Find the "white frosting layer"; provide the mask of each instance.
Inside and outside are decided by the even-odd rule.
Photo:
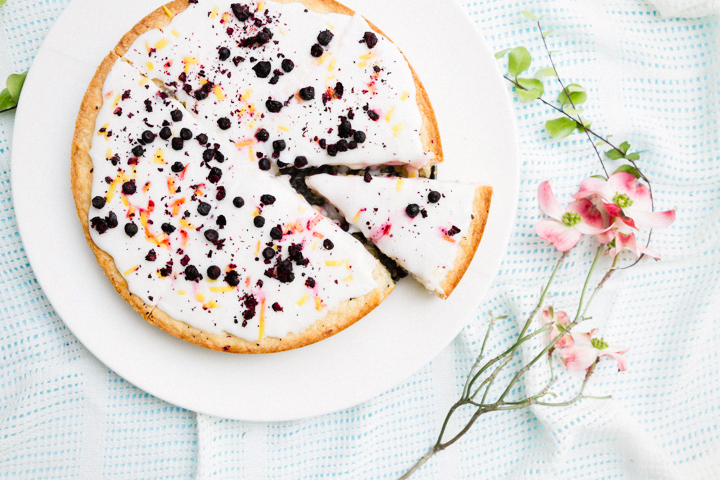
[[[252,158],[259,151],[270,157],[274,140],[284,139],[288,148],[279,154],[279,160],[290,164],[298,156],[306,157],[310,165],[347,165],[355,167],[385,164],[408,164],[419,168],[433,158],[432,153],[425,153],[419,135],[423,120],[416,102],[416,90],[411,70],[398,48],[383,36],[376,35],[378,42],[372,49],[360,42],[366,32],[373,31],[360,15],[322,14],[307,11],[301,3],[280,4],[270,1],[247,3],[253,16],[243,23],[233,14],[230,1],[201,0],[175,17],[166,28],[148,31],[136,40],[125,57],[146,75],[162,81],[199,119],[215,129],[220,118],[230,118],[231,126],[225,132],[243,154]],[[330,156],[320,144],[333,145],[342,140],[338,133],[341,117],[350,122],[351,128],[366,133],[366,140],[355,148]],[[318,42],[318,33],[330,30],[334,36],[319,59],[311,55],[311,47]],[[266,27],[272,34],[272,39],[264,45],[239,46],[243,40],[256,35]],[[260,62],[270,62],[272,71],[266,78],[259,78],[253,68]],[[269,113],[265,102],[270,98],[286,104],[279,113]],[[208,80],[214,85],[207,98],[198,100],[196,92]],[[305,101],[299,95],[299,89],[310,86],[314,87],[315,99]],[[263,127],[270,135],[269,142],[257,142],[254,134]],[[281,64],[284,59],[293,60],[295,67],[290,73],[283,71]],[[230,58],[220,61],[219,52],[221,46],[230,49]],[[275,72],[282,73],[275,84],[270,84]],[[370,111],[377,115],[377,121],[370,120]],[[338,82],[343,86],[339,96]]]
[[[468,232],[472,220],[475,191],[478,185],[418,178],[373,177],[369,183],[361,176],[335,176],[323,174],[306,178],[306,183],[341,211],[349,223],[355,226],[384,253],[408,271],[428,289],[443,293],[440,284],[452,269],[458,253],[458,245]],[[410,204],[417,205],[419,213],[412,219],[406,210]],[[429,195],[432,190],[442,195],[436,203],[429,202]]]
[[[118,60],[106,79],[103,89],[104,103],[99,113],[90,153],[94,165],[92,195],[105,198],[108,202],[100,209],[91,206],[89,213],[92,241],[112,256],[118,269],[127,281],[131,292],[175,318],[203,330],[214,333],[227,332],[254,342],[263,336],[284,337],[290,332],[299,333],[325,315],[340,302],[367,294],[378,286],[371,276],[377,262],[362,245],[319,214],[292,190],[266,172],[262,172],[233,146],[209,133],[209,146],[217,143],[226,160],[203,162],[205,149],[196,138],[185,141],[181,150],[173,150],[171,140],[179,137],[181,128],[188,128],[194,136],[208,131],[185,112],[181,121],[172,121],[171,111],[183,108],[179,102],[169,98],[127,63]],[[156,136],[152,142],[143,146],[144,152],[138,159],[132,152],[147,129]],[[228,270],[237,271],[239,284],[233,287],[225,280]],[[219,280],[210,280],[207,269],[217,265],[222,271]],[[272,240],[270,229],[278,224],[283,230],[282,240]],[[174,136],[164,141],[158,135],[165,122]],[[136,193],[123,195],[123,183],[134,180]],[[291,245],[302,246],[301,256],[288,261]],[[203,279],[190,281],[187,266],[194,266]],[[116,215],[118,226],[104,230],[111,211]],[[131,237],[124,231],[127,223],[137,225],[138,233]],[[262,251],[268,247],[276,253],[273,259],[265,261]],[[206,216],[199,213],[200,202],[207,202],[211,209]],[[266,219],[263,228],[254,226],[256,213]],[[213,242],[205,234],[211,229],[217,232],[220,241]],[[242,197],[245,205],[238,209],[233,203],[234,197]],[[261,196],[270,194],[275,203],[264,205]],[[171,171],[177,161],[186,167],[182,172]],[[327,250],[322,243],[329,238],[335,247]],[[217,168],[221,175],[219,180],[212,176],[211,168]],[[294,279],[288,283],[287,266],[292,268]],[[169,224],[173,231],[164,234],[162,224]],[[226,198],[216,200],[223,188]],[[308,278],[314,279],[314,286],[308,286]],[[272,278],[265,274],[270,269]]]

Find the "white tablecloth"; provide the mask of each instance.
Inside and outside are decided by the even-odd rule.
[[[614,395],[611,401],[586,400],[567,409],[539,408],[489,415],[456,445],[432,459],[417,475],[417,479],[496,478],[630,478],[705,479],[720,477],[720,333],[720,138],[720,28],[717,15],[694,19],[663,19],[651,4],[638,0],[522,0],[462,2],[494,50],[520,45],[528,46],[539,66],[547,66],[533,25],[518,13],[521,9],[549,15],[543,23],[556,31],[549,39],[563,77],[589,89],[586,115],[597,129],[644,151],[642,166],[654,184],[656,204],[662,210],[677,207],[678,219],[672,227],[654,233],[652,246],[663,255],[663,262],[646,261],[616,275],[596,301],[593,316],[607,340],[631,346],[628,372],[618,373],[612,361],[603,362],[591,382],[590,393]],[[519,209],[512,238],[497,279],[463,332],[433,362],[389,392],[355,408],[307,420],[282,423],[245,423],[198,415],[149,396],[100,364],[69,332],[43,295],[28,263],[16,226],[9,179],[13,113],[0,114],[0,478],[246,478],[251,479],[396,478],[432,445],[445,412],[459,394],[464,377],[478,351],[487,322],[486,311],[511,315],[496,327],[490,343],[497,350],[517,333],[517,324],[531,309],[558,255],[534,234],[533,225],[541,216],[535,199],[538,183],[550,178],[561,201],[565,203],[583,178],[598,172],[599,165],[583,135],[552,141],[543,126],[553,113],[540,103],[515,103],[522,165]],[[69,0],[9,0],[0,9],[0,78],[28,69],[40,43]],[[573,309],[594,248],[584,242],[573,252],[559,274],[550,299],[559,309]],[[568,396],[575,388],[567,376],[557,393]],[[532,376],[515,393],[521,395],[538,383]],[[558,89],[546,81],[549,99]]]

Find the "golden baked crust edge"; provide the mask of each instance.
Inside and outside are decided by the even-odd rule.
[[[89,229],[88,214],[91,202],[93,165],[89,153],[95,133],[95,124],[98,113],[103,103],[102,91],[105,80],[115,62],[121,59],[116,52],[128,41],[128,33],[121,41],[119,46],[104,59],[90,83],[83,99],[78,115],[71,148],[71,186],[76,208],[86,239],[103,271],[121,296],[148,322],[179,338],[210,349],[238,353],[268,353],[294,349],[320,341],[352,325],[379,305],[395,287],[389,274],[378,262],[373,275],[379,287],[365,295],[339,304],[324,317],[299,334],[290,334],[282,339],[266,337],[256,343],[226,333],[214,334],[200,330],[171,317],[161,310],[146,304],[137,296],[130,292],[126,281],[117,268],[111,255],[99,248],[92,240]],[[132,31],[139,31],[149,28],[153,21],[161,22],[169,18],[163,8],[159,8],[139,23]],[[188,6],[187,0],[177,0],[165,6],[173,14],[181,11]]]
[[[463,238],[458,246],[458,254],[455,260],[453,268],[446,276],[440,286],[443,293],[437,292],[440,297],[444,298],[448,298],[462,278],[473,259],[476,251],[482,239],[489,212],[493,190],[490,186],[479,186],[475,191],[475,196],[473,204],[473,219],[469,228],[468,234]]]

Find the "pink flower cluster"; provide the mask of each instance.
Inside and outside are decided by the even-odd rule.
[[[568,332],[554,345],[559,351],[560,356],[568,369],[577,371],[588,370],[601,356],[608,356],[614,358],[618,363],[619,370],[624,372],[627,368],[627,363],[623,355],[630,349],[623,346],[611,346],[602,338],[595,337],[597,330],[595,329],[588,333],[572,333]],[[561,311],[555,311],[550,307],[545,307],[541,313],[542,321],[551,326],[550,341],[554,341],[561,333],[561,329],[565,332],[570,322],[566,313]]]
[[[549,242],[562,252],[568,251],[576,245],[583,235],[593,235],[601,244],[608,245],[607,255],[615,256],[625,249],[639,257],[642,253],[659,260],[659,255],[636,241],[635,234],[642,228],[658,229],[668,227],[675,219],[675,211],[652,212],[652,198],[648,187],[637,179],[632,173],[620,172],[611,175],[609,179],[591,177],[582,181],[578,192],[573,195],[574,201],[564,209],[559,204],[548,181],[541,183],[538,192],[538,199],[541,210],[551,218],[542,220],[535,225],[536,234]]]

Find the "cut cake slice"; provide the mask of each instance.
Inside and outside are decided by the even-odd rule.
[[[358,176],[336,176],[323,174],[306,178],[306,184],[324,197],[344,215],[348,222],[356,227],[382,252],[408,271],[429,290],[433,291],[443,298],[447,298],[458,284],[470,263],[481,240],[487,219],[493,188],[475,183],[464,183],[417,178],[410,178]]]

